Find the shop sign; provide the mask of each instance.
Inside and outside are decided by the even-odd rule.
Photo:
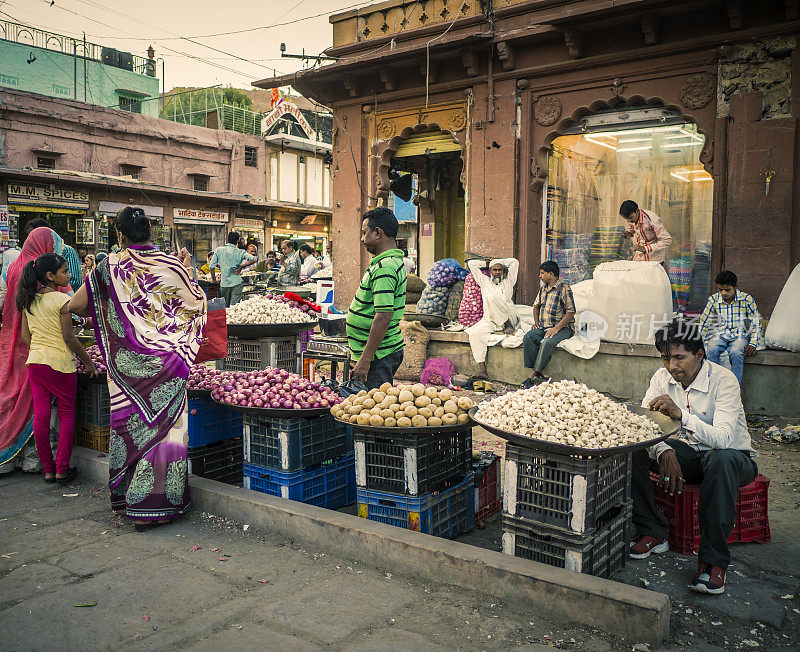
[[[259,229],[263,229],[264,225],[264,221],[263,220],[248,218],[243,218],[235,217],[235,226],[237,227]]]
[[[30,183],[23,183],[8,181],[8,204],[47,206],[66,208],[89,209],[89,192],[59,186]]]
[[[173,218],[175,223],[195,223],[218,224],[226,224],[229,220],[229,216],[227,211],[213,211],[183,208],[173,208]]]
[[[308,138],[312,140],[315,138],[315,132],[298,107],[294,104],[290,102],[284,102],[263,118],[261,128],[261,134],[264,135],[275,125],[282,116],[288,114],[295,118],[304,132],[306,133]]]
[[[0,250],[6,250],[9,246],[9,213],[7,205],[0,205]]]
[[[115,215],[129,204],[117,202],[100,201],[99,206],[99,213],[110,215]],[[153,206],[138,204],[132,204],[136,207],[141,208],[150,219],[162,219],[164,215],[164,208],[159,206]]]

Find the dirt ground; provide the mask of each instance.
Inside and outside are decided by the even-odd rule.
[[[705,649],[800,649],[800,546],[796,537],[800,529],[800,442],[792,444],[774,442],[763,434],[772,425],[791,425],[786,420],[761,417],[748,417],[754,447],[759,453],[758,464],[760,473],[770,478],[769,495],[770,543],[735,544],[731,546],[733,558],[726,582],[726,593],[721,596],[701,596],[688,590],[688,583],[696,568],[696,555],[681,555],[673,551],[645,560],[628,560],[625,568],[614,580],[666,593],[670,597],[673,610],[670,635],[664,647],[693,645]],[[462,542],[493,550],[502,550],[502,515],[498,513],[487,519],[485,529],[477,529],[457,539]],[[480,428],[474,428],[472,449],[476,452],[490,451],[504,458],[505,441]],[[563,642],[554,647],[568,648]]]

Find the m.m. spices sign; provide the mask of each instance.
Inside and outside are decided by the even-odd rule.
[[[89,194],[85,191],[59,186],[28,183],[21,183],[8,181],[8,204],[47,206],[66,208],[89,209]]]

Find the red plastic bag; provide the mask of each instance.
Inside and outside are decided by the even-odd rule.
[[[224,301],[221,302],[223,307],[215,307],[212,300],[209,304],[207,316],[207,321],[201,346],[194,363],[197,364],[211,360],[224,358],[227,354],[227,332],[226,311],[224,305]]]

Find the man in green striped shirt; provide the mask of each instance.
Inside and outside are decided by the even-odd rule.
[[[351,376],[364,383],[367,389],[376,388],[386,382],[392,382],[395,373],[402,362],[404,342],[399,326],[405,308],[406,288],[406,270],[403,261],[403,252],[395,246],[399,224],[393,212],[386,207],[376,207],[363,215],[361,240],[368,252],[374,256],[362,278],[348,312],[346,323],[346,330],[354,366]]]

